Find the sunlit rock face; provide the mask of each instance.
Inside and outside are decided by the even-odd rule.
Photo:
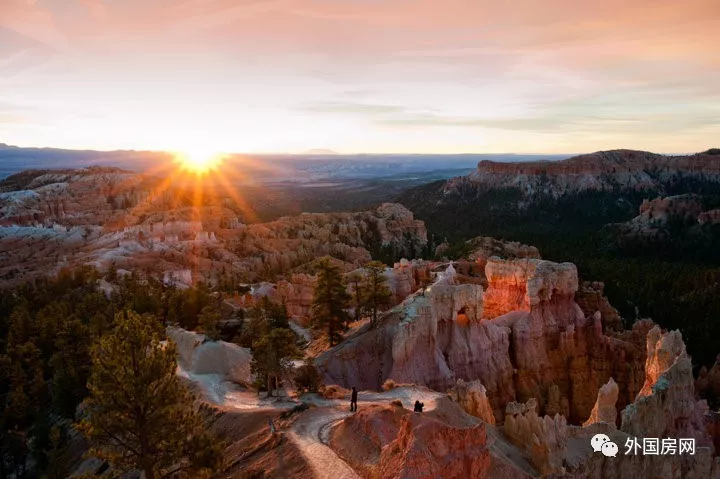
[[[487,396],[487,390],[479,380],[466,382],[459,378],[454,386],[449,392],[450,397],[455,401],[468,413],[481,419],[488,424],[495,424],[495,419],[492,407]]]
[[[544,301],[548,302],[553,299],[557,302],[562,298],[569,298],[571,302],[578,287],[577,268],[571,263],[558,263],[532,258],[507,261],[496,258],[489,258],[485,270],[489,286],[485,296],[485,309],[484,316],[490,319],[512,311],[527,311]]]
[[[611,377],[607,384],[603,385],[599,390],[596,402],[587,421],[583,422],[583,426],[587,426],[599,422],[607,423],[613,427],[616,425],[617,415],[616,403],[618,398],[619,390],[617,383]]]
[[[473,477],[483,477],[523,478],[531,477],[511,464],[492,455],[490,441],[484,424],[463,428],[455,428],[425,415],[409,414],[404,417],[397,438],[382,450],[379,466],[380,477],[389,478],[407,478],[438,477],[458,479]]]

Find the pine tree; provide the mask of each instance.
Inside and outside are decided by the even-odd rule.
[[[92,351],[92,372],[88,385],[91,394],[86,401],[86,416],[79,427],[91,443],[91,454],[110,463],[118,474],[133,470],[143,471],[147,479],[171,477],[199,477],[218,466],[220,459],[220,448],[204,430],[202,417],[193,405],[193,397],[176,374],[176,347],[171,341],[163,347],[158,331],[149,323],[149,319],[129,311],[117,314],[115,330],[102,338]]]
[[[292,368],[292,364],[291,360],[301,356],[300,352],[296,344],[296,336],[290,329],[282,328],[275,328],[253,342],[252,347],[253,359],[251,364],[252,372],[257,376],[266,378],[268,393],[268,397],[272,397],[273,389],[278,383],[278,378],[288,371]]]
[[[363,274],[358,271],[355,271],[348,276],[347,281],[352,293],[352,304],[354,311],[354,320],[359,321],[362,315],[363,311],[362,292]]]
[[[91,338],[89,328],[77,319],[71,318],[62,325],[56,340],[56,351],[50,362],[53,370],[53,402],[58,411],[68,418],[74,418],[77,407],[87,395],[86,383],[90,373],[90,358]]]
[[[335,345],[340,336],[340,332],[344,327],[350,316],[347,311],[349,307],[350,296],[347,292],[345,282],[339,267],[332,264],[328,258],[323,258],[318,264],[318,278],[311,309],[313,321],[316,327],[327,329],[328,338],[331,346]]]
[[[365,266],[366,273],[361,284],[361,303],[364,309],[368,311],[371,316],[371,325],[375,325],[377,321],[378,312],[385,306],[391,303],[392,293],[388,286],[385,274],[385,266],[382,262],[376,261],[372,261]]]

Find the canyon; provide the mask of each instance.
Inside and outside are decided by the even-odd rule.
[[[301,273],[317,257],[332,256],[348,271],[370,261],[372,252],[386,251],[399,256],[415,256],[427,245],[427,233],[423,222],[415,220],[411,212],[399,204],[385,203],[370,211],[351,213],[318,213],[284,217],[270,222],[246,224],[238,204],[230,204],[219,198],[205,198],[202,206],[193,206],[187,191],[173,188],[161,189],[150,177],[110,168],[53,172],[26,172],[5,181],[17,189],[0,193],[0,286],[10,286],[65,268],[88,264],[104,272],[112,266],[121,271],[139,271],[186,287],[199,282],[216,283],[222,279],[238,282],[253,282],[262,278]]]
[[[690,361],[679,331],[664,331],[647,319],[626,330],[604,328],[600,311],[587,318],[573,298],[579,287],[574,264],[559,264],[533,258],[508,260],[492,257],[486,264],[487,289],[463,282],[450,263],[425,292],[416,292],[384,317],[376,327],[363,329],[315,360],[328,383],[378,390],[383,383],[423,385],[449,393],[449,398],[471,416],[464,416],[439,400],[426,419],[392,407],[363,410],[336,427],[331,444],[352,463],[358,457],[349,452],[341,435],[363,430],[370,434],[364,454],[374,458],[364,469],[367,477],[416,477],[437,466],[415,456],[417,448],[453,450],[455,460],[443,465],[443,477],[463,477],[503,473],[502,477],[686,477],[720,477],[720,458],[715,457],[713,444],[717,442],[716,422],[705,401],[697,399]],[[621,453],[613,460],[591,450],[590,439],[596,433],[605,433],[622,449],[633,438],[694,438],[696,455],[667,457]],[[704,379],[716,374],[704,372]]]

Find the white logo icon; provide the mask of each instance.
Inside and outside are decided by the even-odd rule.
[[[616,457],[616,456],[618,452],[618,446],[614,443],[610,441],[606,441],[602,446],[601,450],[603,454],[607,457]]]
[[[596,452],[600,452],[603,444],[610,441],[610,439],[607,435],[603,434],[597,434],[592,437],[591,441],[591,445],[595,453]]]
[[[595,453],[596,452],[602,452],[605,456],[610,457],[616,457],[618,450],[618,446],[610,440],[608,436],[604,434],[597,434],[592,437],[591,441],[591,445]]]

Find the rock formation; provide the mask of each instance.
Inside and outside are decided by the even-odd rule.
[[[277,283],[276,299],[286,305],[289,316],[300,319],[309,317],[317,277],[306,274],[293,274],[289,280],[282,280]]]
[[[540,412],[562,413],[571,423],[578,424],[589,417],[595,403],[598,389],[613,376],[619,385],[618,407],[622,408],[634,400],[644,381],[645,335],[651,326],[646,322],[638,322],[633,330],[608,336],[603,334],[600,314],[587,319],[573,299],[578,286],[575,266],[533,259],[506,261],[492,258],[485,268],[490,287],[484,293],[481,286],[474,284],[449,284],[444,274],[424,293],[415,293],[380,319],[378,327],[362,329],[343,343],[321,355],[316,362],[328,382],[345,386],[358,385],[364,389],[378,389],[387,378],[400,383],[417,383],[442,391],[455,386],[458,379],[466,381],[479,380],[484,387],[497,423],[503,422],[506,403],[536,398]],[[459,314],[468,321],[459,324]],[[487,314],[488,303],[492,306],[491,315]]]
[[[621,429],[629,434],[638,437],[694,437],[703,445],[708,445],[710,440],[705,429],[703,416],[707,411],[706,401],[696,401],[695,396],[691,362],[679,331],[663,332],[656,326],[647,334],[647,357],[645,369],[646,380],[634,403],[623,410]]]
[[[379,465],[380,478],[393,478],[443,477],[449,479],[457,479],[473,477],[501,477],[510,479],[530,477],[526,473],[493,455],[485,424],[480,424],[467,428],[454,428],[425,415],[408,414],[404,418],[397,438],[382,450]]]
[[[510,441],[521,448],[530,459],[530,461],[539,473],[543,475],[563,472],[563,459],[566,453],[567,429],[567,423],[565,418],[558,414],[553,417],[547,416],[540,418],[537,412],[537,402],[531,398],[526,404],[513,402],[507,404],[503,431]]]
[[[597,399],[595,405],[592,410],[589,418],[582,425],[587,426],[599,422],[603,422],[615,427],[617,418],[617,411],[616,407],[619,391],[617,383],[611,377],[608,383],[599,388]]]
[[[586,317],[594,317],[595,313],[599,313],[603,328],[608,328],[612,330],[618,331],[622,330],[622,319],[619,313],[608,301],[604,294],[604,283],[596,281],[584,281],[575,295],[575,300],[580,307]]]
[[[242,384],[248,384],[252,383],[252,377],[250,365],[252,358],[250,350],[225,341],[207,341],[204,335],[176,328],[168,328],[167,335],[177,345],[178,359],[179,366],[188,373],[196,375],[212,374],[222,376],[227,380]]]
[[[578,288],[577,268],[569,262],[560,264],[531,258],[511,261],[504,261],[497,258],[491,258],[488,262],[485,269],[486,276],[490,286],[485,295],[485,304],[484,317],[491,319],[512,311],[530,311],[531,307],[538,305],[544,301],[548,301],[553,297],[572,296]]]
[[[487,397],[487,391],[480,381],[477,380],[468,382],[458,379],[455,386],[449,392],[450,397],[456,402],[468,413],[490,424],[495,424],[495,419],[491,405]]]

